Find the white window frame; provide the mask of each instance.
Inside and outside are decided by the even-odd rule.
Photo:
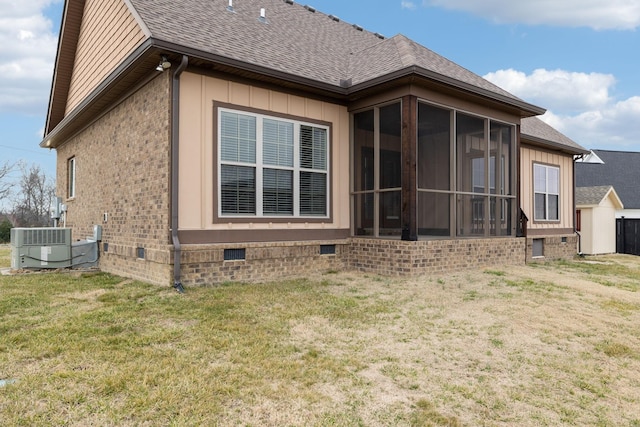
[[[75,156],[68,159],[67,162],[67,198],[72,199],[76,197],[76,160]]]
[[[259,218],[286,219],[330,219],[330,198],[331,190],[330,186],[331,140],[330,126],[255,112],[222,107],[217,107],[217,178],[216,191],[218,192],[217,205],[218,218],[233,219]],[[255,163],[222,160],[222,143],[221,138],[222,116],[224,112],[253,117],[256,119],[256,130]],[[223,213],[222,204],[222,165],[251,167],[255,168],[255,214],[237,214]],[[278,121],[293,124],[293,167],[265,164],[263,160],[263,124],[265,119]],[[263,178],[265,169],[290,170],[293,174],[293,214],[265,214],[263,203]],[[325,174],[325,186],[326,190],[325,215],[304,215],[300,213],[301,203],[300,190],[300,176],[302,172]],[[313,128],[321,129],[326,132],[326,150],[325,169],[309,169],[301,166],[300,151],[300,130],[302,126],[309,126]]]
[[[533,205],[534,221],[549,222],[560,222],[560,213],[561,209],[560,202],[560,170],[559,166],[555,166],[537,163],[533,163]],[[545,204],[544,215],[543,219],[537,216],[536,194],[540,194],[544,195]],[[545,183],[545,189],[536,188],[536,168],[539,168],[544,171]],[[550,209],[549,196],[557,196],[557,205],[556,218],[551,218]],[[556,192],[550,191],[550,177],[549,170],[555,170],[557,178],[556,186],[557,190]]]

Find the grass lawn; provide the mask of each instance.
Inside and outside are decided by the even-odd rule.
[[[387,278],[350,272],[320,275],[306,279],[260,284],[231,284],[215,287],[188,288],[185,294],[105,274],[50,273],[0,276],[0,425],[137,425],[412,426],[550,426],[563,425],[640,426],[640,257],[608,256],[584,260],[405,279]],[[0,247],[0,267],[8,266],[8,249]]]

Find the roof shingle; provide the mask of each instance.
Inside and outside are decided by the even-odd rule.
[[[585,163],[577,162],[575,167],[576,175],[576,186],[582,187],[597,186],[613,186],[616,192],[620,198],[626,209],[640,209],[640,152],[615,151],[601,150],[593,150],[604,163],[602,164]]]
[[[530,110],[536,114],[543,110],[525,102],[481,77],[401,35],[387,39],[318,11],[314,11],[299,4],[280,0],[237,0],[233,6],[233,13],[227,10],[228,0],[129,0],[149,30],[153,39],[208,54],[238,61],[308,79],[340,88],[348,80],[354,85],[412,67],[460,82]],[[258,20],[261,7],[265,8],[267,24]]]

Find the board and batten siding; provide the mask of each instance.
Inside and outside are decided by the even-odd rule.
[[[289,94],[279,91],[185,71],[180,77],[180,118],[179,191],[179,226],[180,230],[321,229],[348,229],[350,225],[349,208],[349,114],[345,106]],[[213,128],[214,102],[229,104],[243,108],[250,108],[324,122],[331,123],[330,146],[330,208],[331,218],[324,222],[312,222],[232,223],[214,220],[214,192],[218,192],[214,174],[214,132]]]
[[[574,228],[574,203],[573,156],[566,154],[543,150],[523,144],[520,149],[521,179],[521,205],[524,212],[529,219],[528,228],[532,230],[540,230],[549,229],[552,235],[554,230]],[[535,163],[559,167],[560,171],[560,193],[559,197],[560,209],[560,221],[534,221],[534,202],[533,169]]]
[[[82,26],[80,31],[65,115],[69,113],[86,97],[138,46],[145,40],[146,36],[123,0],[87,0],[84,8]]]

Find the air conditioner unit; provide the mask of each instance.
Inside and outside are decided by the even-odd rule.
[[[25,269],[32,268],[36,269],[65,268],[71,266],[71,228],[11,228],[11,268],[16,269]]]

